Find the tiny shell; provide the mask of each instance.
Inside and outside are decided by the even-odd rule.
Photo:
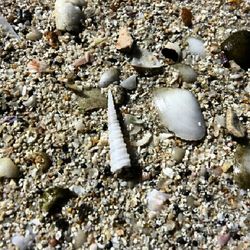
[[[35,28],[34,28],[26,35],[26,39],[32,41],[37,41],[41,39],[42,37],[42,33],[38,30]]]
[[[19,174],[19,170],[18,169],[14,163],[10,158],[4,157],[5,158],[0,158],[0,177],[15,178],[17,178]]]
[[[161,88],[163,89],[158,89],[154,92],[154,96],[153,100],[158,110],[160,116],[164,124],[169,130],[174,132],[176,136],[186,140],[198,140],[202,139],[205,135],[206,130],[205,125],[204,119],[202,114],[198,103],[195,97],[192,93],[187,90],[179,89],[175,89]]]
[[[138,147],[142,147],[147,145],[151,140],[152,138],[152,134],[149,132],[147,132],[140,140],[136,141],[135,145]]]
[[[164,203],[168,198],[168,195],[155,189],[154,189],[148,193],[147,196],[148,209],[155,212],[159,212],[163,207]]]
[[[110,149],[110,160],[111,172],[119,172],[122,168],[131,166],[130,159],[123,137],[119,122],[117,116],[112,95],[111,90],[109,90],[108,95],[108,137]]]
[[[152,53],[147,50],[138,48],[135,48],[133,52],[133,57],[131,61],[131,65],[141,74],[148,73],[154,74],[159,73],[162,71],[163,66],[160,62]]]
[[[110,84],[116,81],[119,81],[120,73],[120,71],[116,68],[112,68],[108,70],[103,73],[100,78],[99,87],[104,88],[108,86]]]
[[[137,81],[137,76],[135,75],[133,75],[129,77],[123,81],[122,81],[120,85],[124,88],[130,90],[136,89]]]
[[[181,57],[181,49],[179,45],[180,44],[168,42],[164,48],[163,47],[162,52],[163,56],[172,60],[175,62],[179,61]]]
[[[198,55],[201,57],[204,57],[206,53],[205,52],[204,42],[201,40],[197,38],[191,37],[187,39],[187,41],[189,45],[189,50],[191,54]]]
[[[34,59],[30,61],[27,65],[27,67],[31,73],[41,73],[45,71],[46,71],[47,67],[47,64],[45,63],[46,62],[40,61],[38,59]]]
[[[184,82],[191,83],[195,82],[197,79],[197,74],[193,69],[191,66],[184,64],[181,63],[173,65],[174,68],[178,70],[181,78]]]

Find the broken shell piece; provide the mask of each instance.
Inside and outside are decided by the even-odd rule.
[[[131,49],[133,45],[133,39],[129,33],[128,29],[127,27],[123,27],[121,28],[120,28],[119,32],[119,36],[117,41],[116,48],[117,49],[123,52],[129,52]]]
[[[41,39],[42,37],[42,33],[37,29],[36,28],[32,28],[32,30],[26,35],[26,39],[32,41],[37,41]]]
[[[243,127],[234,111],[232,109],[228,109],[226,115],[226,127],[229,133],[236,137],[241,138],[245,136],[245,132],[246,132],[245,128]]]
[[[136,89],[137,81],[137,76],[135,75],[133,75],[129,77],[123,81],[122,81],[120,85],[124,88],[130,90]]]
[[[234,174],[235,180],[240,187],[246,189],[250,189],[250,145],[245,145],[247,146],[238,146],[238,147],[235,154],[236,166],[237,166],[234,170],[235,176]]]
[[[32,59],[27,65],[28,70],[29,68],[30,73],[40,73],[45,72],[47,68],[47,64],[45,62],[41,61],[40,61],[37,59]]]
[[[109,90],[108,95],[108,137],[110,149],[110,160],[111,172],[119,172],[122,168],[131,166],[129,154],[128,154],[125,142],[124,141],[123,136],[117,116],[112,95],[111,90]]]
[[[67,31],[79,31],[82,18],[83,18],[83,13],[81,9],[81,8],[85,3],[85,1],[81,0],[76,1],[66,0],[56,0],[55,5],[55,13],[56,27],[58,30]]]
[[[199,55],[200,57],[204,57],[206,53],[205,52],[204,42],[200,39],[192,37],[191,37],[187,39],[188,45],[189,43],[189,50],[191,54],[195,55]]]
[[[75,60],[73,64],[73,66],[77,68],[78,67],[86,64],[90,62],[91,62],[92,58],[92,57],[90,53],[91,52],[86,51],[88,52],[85,52],[84,56],[80,58]]]
[[[178,44],[176,43],[174,43],[168,42],[164,48],[162,49],[162,53],[164,57],[168,58],[175,62],[180,61],[181,55],[181,50]]]
[[[147,196],[148,209],[155,212],[159,212],[163,207],[164,203],[168,198],[168,195],[155,189],[154,189],[148,193]]]
[[[108,70],[103,73],[100,78],[99,87],[103,88],[108,86],[110,84],[116,81],[119,81],[120,73],[120,71],[116,68],[112,68]]]
[[[163,66],[157,58],[150,52],[144,49],[136,48],[133,52],[133,57],[130,63],[137,71],[138,72],[142,74],[146,73],[157,74],[155,73],[160,73],[162,70]]]
[[[184,8],[181,9],[181,18],[185,26],[190,27],[192,26],[192,20],[193,16],[191,11],[189,10],[191,9],[188,9],[184,7]]]
[[[154,93],[154,97],[153,99],[163,123],[169,130],[174,132],[176,136],[186,140],[199,140],[204,137],[206,132],[204,119],[202,114],[198,103],[195,97],[192,93],[187,90],[179,89],[173,89],[163,88],[161,89],[157,89]]]
[[[135,146],[140,147],[146,146],[152,139],[152,134],[149,132],[147,132],[140,140],[136,141]]]
[[[178,70],[181,78],[184,82],[191,83],[195,82],[197,79],[197,73],[195,72],[191,66],[184,64],[178,63],[180,64],[177,64],[173,65],[174,68]]]
[[[10,158],[4,157],[5,158],[0,158],[0,177],[15,178],[17,178],[19,174],[19,171],[17,167],[14,163]]]

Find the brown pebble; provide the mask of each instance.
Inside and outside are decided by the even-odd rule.
[[[126,52],[130,50],[131,49],[133,44],[133,40],[130,34],[129,33],[128,28],[126,27],[121,27],[119,31],[119,35],[116,46],[116,49]]]
[[[234,136],[240,138],[244,137],[246,132],[244,127],[243,127],[234,111],[230,108],[227,110],[226,117],[226,127],[229,133]]]
[[[181,9],[181,17],[183,22],[185,26],[190,27],[192,26],[192,20],[193,16],[190,10],[191,9],[188,9],[184,7],[184,8]]]
[[[49,238],[49,243],[52,247],[56,247],[58,243],[58,240],[54,239],[56,238],[51,238],[50,240]]]

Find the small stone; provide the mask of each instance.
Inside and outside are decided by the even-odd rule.
[[[129,52],[131,49],[133,45],[133,39],[129,33],[128,28],[126,27],[122,27],[121,29],[120,27],[118,40],[115,48],[123,52]]]
[[[99,86],[100,88],[104,88],[111,84],[112,83],[117,82],[115,81],[119,81],[120,74],[120,70],[119,70],[116,68],[112,68],[108,70],[103,73],[102,74],[100,78]]]
[[[87,241],[87,237],[86,233],[82,230],[79,230],[76,235],[75,237],[75,241],[74,245],[76,249],[81,248],[86,241]]]
[[[132,90],[136,89],[137,81],[137,76],[135,75],[133,75],[129,77],[123,81],[122,81],[120,85],[124,88],[128,90]]]
[[[88,112],[102,108],[106,108],[106,97],[102,94],[100,89],[96,88],[92,88],[90,89],[85,89],[83,93],[84,93],[83,96],[79,97],[79,106],[81,110],[85,113],[86,112]]]
[[[200,39],[192,37],[191,37],[187,39],[188,45],[189,43],[189,50],[191,54],[195,55],[199,55],[200,57],[204,57],[206,53],[205,52],[204,42]]]
[[[226,117],[226,127],[229,133],[234,136],[238,138],[241,138],[245,136],[246,129],[245,131],[245,129],[240,122],[235,112],[230,108],[227,110]]]
[[[34,28],[26,35],[26,39],[32,41],[37,41],[41,39],[42,37],[42,33],[38,30],[35,28]]]
[[[186,153],[185,149],[179,147],[175,147],[173,150],[172,154],[173,158],[176,162],[176,163],[180,163],[184,157],[185,155],[185,151]]]
[[[190,27],[192,26],[192,20],[193,16],[191,11],[189,10],[191,9],[188,9],[184,7],[184,8],[181,9],[181,18],[185,26]]]
[[[224,162],[224,163],[221,168],[224,173],[228,172],[232,167],[233,166],[233,162],[229,161],[228,161]]]
[[[29,97],[28,100],[27,100],[23,102],[24,106],[29,107],[35,107],[36,103],[37,103],[37,99],[35,95],[33,95]]]
[[[179,63],[172,66],[179,71],[180,76],[182,80],[183,81],[188,83],[192,83],[196,81],[197,79],[197,74],[192,67],[186,64]]]
[[[166,223],[165,227],[166,231],[173,231],[175,229],[176,223],[172,220],[168,220]]]
[[[84,124],[83,119],[78,119],[80,120],[76,120],[73,125],[75,128],[77,132],[81,132],[85,130],[86,126]]]
[[[172,179],[174,176],[174,172],[172,168],[167,167],[163,169],[163,173],[167,176]]]
[[[0,177],[15,178],[17,178],[19,175],[19,171],[15,164],[10,158],[4,157],[5,158],[0,158]]]

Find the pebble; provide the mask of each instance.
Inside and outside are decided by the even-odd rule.
[[[102,74],[100,78],[99,85],[100,88],[104,88],[111,84],[111,83],[118,82],[120,78],[120,70],[116,68],[112,68],[108,70],[103,73]]]
[[[42,33],[38,30],[35,28],[34,28],[26,35],[26,39],[32,41],[37,41],[41,39],[42,37]]]
[[[13,161],[9,158],[5,157],[4,158],[0,158],[0,177],[15,178],[17,178],[19,175],[19,171],[17,167]]]
[[[191,54],[195,55],[199,55],[201,57],[205,57],[206,53],[205,52],[204,42],[200,39],[192,37],[188,38],[187,41],[189,46],[189,50]]]
[[[197,79],[197,74],[191,66],[185,64],[179,63],[180,64],[176,64],[172,66],[179,71],[180,76],[182,80],[183,81],[188,83],[192,83],[196,81]]]
[[[176,163],[180,163],[183,159],[185,155],[186,150],[182,148],[178,147],[176,147],[173,149],[172,156]]]
[[[163,171],[164,175],[165,175],[172,179],[174,176],[174,172],[172,168],[167,167],[163,169]]]
[[[134,42],[133,39],[129,33],[128,28],[126,27],[121,27],[119,31],[119,36],[116,45],[116,49],[117,49],[123,52],[129,52],[131,49]]]
[[[86,241],[87,241],[87,237],[86,233],[82,230],[79,230],[76,235],[74,241],[74,245],[76,249],[77,249],[81,248]]]
[[[128,90],[132,90],[136,89],[137,83],[137,76],[135,75],[133,75],[129,77],[120,83],[120,85],[124,88]]]
[[[242,124],[240,122],[235,112],[230,108],[227,110],[226,117],[226,128],[228,132],[229,133],[236,137],[241,138],[245,136],[245,133],[246,131]]]
[[[73,124],[73,125],[75,128],[77,132],[81,132],[85,130],[86,126],[85,127],[83,119],[80,119],[76,120]]]

